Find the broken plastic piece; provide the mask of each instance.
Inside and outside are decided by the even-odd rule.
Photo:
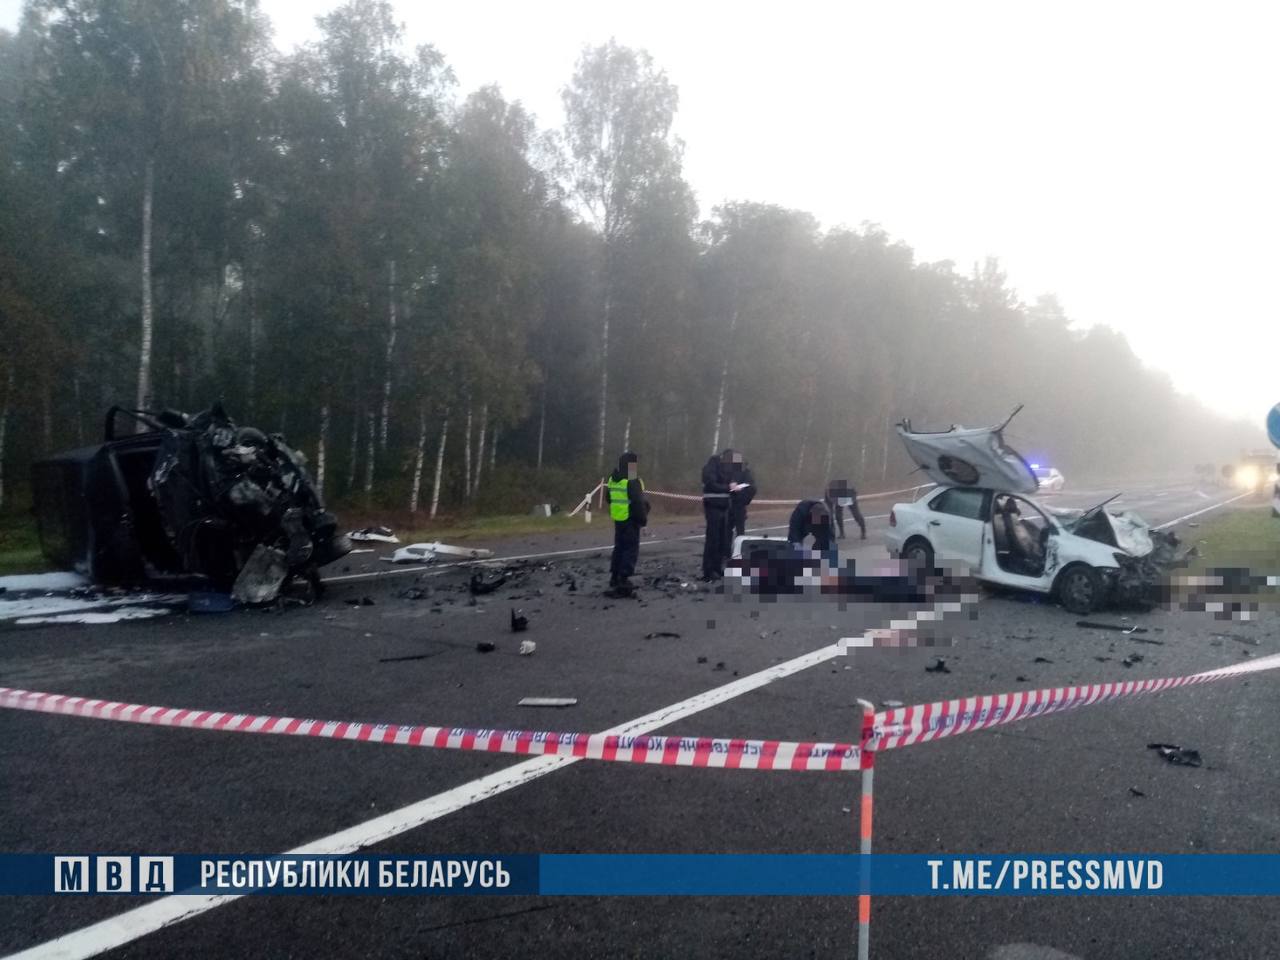
[[[532,707],[566,707],[578,704],[577,698],[530,697],[526,697],[518,701],[518,705]]]
[[[933,665],[926,666],[925,671],[935,673],[949,673],[952,671],[947,667],[945,658],[935,657]]]
[[[667,631],[655,631],[645,635],[645,639],[666,638],[681,638],[681,634],[677,632]]]
[[[520,645],[518,652],[520,656],[528,656],[533,654],[536,650],[536,642],[528,640],[523,640]]]
[[[528,618],[523,615],[523,611],[512,609],[510,614],[512,632],[522,632],[528,629]]]
[[[1127,668],[1131,667],[1135,664],[1143,661],[1143,656],[1132,652],[1121,661],[1123,666]]]
[[[487,641],[481,641],[476,643],[476,651],[482,653],[487,653],[494,652],[497,648],[495,643]]]
[[[230,595],[221,593],[202,591],[194,591],[188,595],[188,609],[194,613],[226,613],[234,609],[235,601]]]
[[[284,551],[260,543],[254,550],[236,578],[231,591],[231,597],[238,602],[249,604],[265,603],[275,599],[284,583],[289,569]]]
[[[1202,758],[1198,751],[1190,748],[1183,748],[1177,745],[1158,743],[1149,743],[1147,747],[1158,751],[1160,756],[1171,764],[1185,766],[1202,767]]]
[[[391,557],[382,557],[383,561],[395,563],[425,563],[432,562],[441,557],[456,557],[468,559],[483,559],[493,557],[493,552],[487,549],[459,547],[438,542],[412,544],[396,550]]]
[[[350,540],[364,542],[380,542],[396,544],[401,542],[388,527],[382,526],[367,527],[357,531],[353,531],[348,534]]]

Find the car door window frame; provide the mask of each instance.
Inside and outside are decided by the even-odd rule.
[[[942,514],[983,522],[987,519],[990,497],[989,491],[971,488],[949,487],[930,500],[928,505],[930,510]],[[971,494],[977,496],[977,512],[958,512],[945,506],[950,498],[967,498]]]

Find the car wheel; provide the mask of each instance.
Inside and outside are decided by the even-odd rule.
[[[933,567],[934,551],[930,544],[924,539],[917,538],[911,540],[905,545],[902,555],[905,560],[915,563],[924,568]]]
[[[1103,584],[1101,577],[1092,568],[1082,564],[1078,564],[1069,568],[1061,574],[1057,586],[1057,592],[1060,603],[1068,612],[1078,615],[1086,615],[1094,611],[1102,602]]]

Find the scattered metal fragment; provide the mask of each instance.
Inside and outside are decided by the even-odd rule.
[[[476,652],[485,653],[489,653],[495,651],[497,648],[495,643],[488,641],[481,641],[476,644]]]
[[[523,656],[527,656],[531,655],[535,652],[537,647],[536,642],[529,640],[525,640],[520,643],[518,651],[519,655]]]
[[[1131,796],[1136,797],[1146,797],[1146,793],[1132,786],[1128,788]]]
[[[645,635],[645,639],[666,638],[681,638],[681,634],[677,632],[667,631],[655,631]]]
[[[396,657],[380,658],[378,662],[383,663],[399,662],[406,661],[423,660],[435,655],[432,653],[423,654],[409,655]]]
[[[576,705],[579,701],[575,698],[528,697],[519,700],[517,705],[531,707],[566,707]]]
[[[512,609],[510,614],[511,630],[513,633],[522,632],[527,630],[529,622],[527,617],[523,615],[523,610]]]
[[[926,672],[937,673],[951,673],[950,669],[946,664],[945,658],[939,657],[935,657],[932,665],[924,667]]]
[[[699,664],[705,664],[710,661],[708,661],[708,657],[704,656],[698,656],[696,662]]]
[[[1015,678],[1015,682],[1029,682],[1028,678],[1020,675]]]
[[[1123,666],[1127,668],[1131,667],[1135,664],[1143,661],[1144,657],[1140,654],[1132,653],[1128,655],[1121,661]]]
[[[1147,628],[1135,626],[1126,626],[1119,624],[1114,624],[1081,620],[1076,622],[1076,626],[1082,628],[1106,630],[1129,634],[1149,632]]]
[[[880,704],[886,708],[892,709],[903,707],[905,702],[897,700],[883,700]]]
[[[407,589],[399,594],[402,599],[415,600],[426,599],[429,595],[429,589],[414,586]]]
[[[1160,756],[1171,764],[1185,766],[1202,767],[1202,758],[1198,751],[1190,748],[1183,748],[1177,745],[1160,743],[1149,743],[1147,747],[1158,751]]]
[[[720,672],[726,670],[726,665],[724,661],[719,661],[713,668],[713,672]]]
[[[1055,662],[1050,659],[1040,656],[1034,658],[1034,663],[1044,663],[1051,664]]]
[[[360,598],[347,598],[345,602],[348,605],[356,607],[365,606],[371,606],[376,604],[370,597],[365,596]]]

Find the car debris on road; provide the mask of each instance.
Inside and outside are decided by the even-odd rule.
[[[525,697],[518,701],[517,705],[531,707],[549,707],[556,708],[573,706],[577,704],[578,700],[574,698],[534,697]]]
[[[353,541],[366,542],[380,542],[392,544],[400,543],[399,538],[394,535],[393,531],[383,525],[374,527],[368,527],[348,533],[348,537]]]
[[[1174,765],[1197,767],[1202,767],[1202,758],[1198,751],[1172,744],[1158,743],[1148,743],[1147,747],[1158,751],[1161,758]]]
[[[379,558],[385,562],[396,563],[431,563],[441,557],[455,557],[463,559],[488,559],[493,557],[493,551],[488,549],[460,547],[438,542],[412,544],[399,548],[389,557]]]
[[[308,473],[304,456],[286,444],[282,436],[235,423],[218,403],[194,416],[171,410],[155,412],[112,407],[107,414],[103,443],[38,461],[32,469],[36,513],[43,552],[55,565],[71,568],[100,583],[138,585],[159,581],[193,580],[247,603],[269,602],[295,577],[309,582],[313,594],[320,591],[318,568],[348,554],[352,544],[322,503]],[[139,433],[116,437],[117,416],[126,415],[146,429]]]

